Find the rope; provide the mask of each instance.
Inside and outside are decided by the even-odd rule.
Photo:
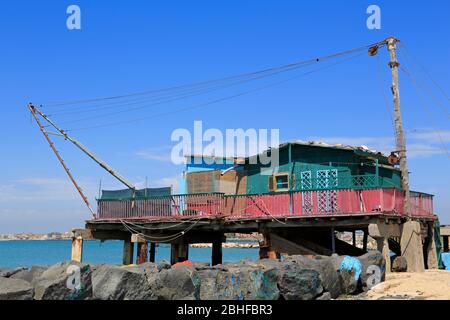
[[[301,77],[307,75],[329,68],[349,60],[361,56],[357,55],[334,64],[298,75],[257,88],[214,100],[200,104],[192,106],[169,111],[149,116],[142,117],[129,120],[122,121],[98,125],[84,127],[78,128],[72,128],[65,131],[67,132],[72,131],[76,131],[93,129],[114,126],[132,123],[172,114],[177,114],[181,112],[189,111],[195,109],[201,108],[221,102],[229,100],[249,94],[255,92],[279,85],[284,83]],[[78,119],[73,121],[84,121],[89,119],[87,117],[82,119]],[[120,111],[121,114],[123,112],[133,111],[131,110],[124,111]],[[117,114],[118,112],[114,113],[110,113],[109,115]],[[107,116],[106,114],[101,117]]]
[[[443,151],[446,153],[448,158],[450,158],[450,153],[444,142],[441,135],[438,130],[436,130],[433,126],[432,128],[433,132],[437,135],[439,139],[442,146]],[[404,74],[406,74],[413,84],[414,88],[416,89],[420,100],[421,100],[421,96],[420,96],[418,88],[416,85],[416,83],[408,71],[403,67],[401,67],[400,70],[402,70]],[[428,108],[424,108],[426,114],[431,122],[434,122],[431,117],[429,113],[426,111],[431,111],[429,110],[425,110]],[[423,106],[427,106],[426,102]],[[422,104],[418,104],[421,105],[422,107]]]
[[[198,220],[193,224],[182,231],[173,235],[161,237],[151,236],[146,235],[129,226],[124,220],[120,220],[120,221],[125,228],[132,233],[140,235],[142,237],[151,241],[160,242],[170,242],[185,235],[188,232],[197,225],[200,220]]]
[[[281,70],[293,68],[307,64],[311,64],[316,63],[361,51],[366,50],[373,46],[381,46],[385,45],[385,41],[360,47],[329,55],[307,60],[299,61],[285,65],[270,68],[248,73],[245,73],[233,76],[190,84],[165,88],[154,90],[150,90],[114,96],[77,100],[55,103],[50,103],[45,106],[48,107],[54,107],[68,105],[89,103],[93,102],[114,100],[157,93],[166,92],[188,88],[196,87],[208,84],[237,79],[267,73],[276,72]]]
[[[416,62],[419,66],[441,92],[446,98],[449,102],[450,100],[450,98],[443,88],[443,87],[438,84],[424,66],[419,62],[417,58],[414,58],[414,57],[404,44],[400,42],[400,47],[404,53],[406,53],[407,56],[412,57],[412,59],[416,61]]]

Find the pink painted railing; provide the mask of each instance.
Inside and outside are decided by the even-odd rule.
[[[169,218],[180,218],[223,217],[233,219],[259,219],[275,217],[349,215],[356,215],[374,213],[382,213],[398,215],[403,215],[404,192],[396,189],[370,189],[366,190],[341,189],[337,190],[308,191],[274,194],[224,196],[223,194],[208,194],[180,195],[148,199],[130,200],[98,200],[98,208],[97,219],[113,220],[118,219],[152,219],[161,220]],[[411,215],[416,216],[433,216],[433,209],[432,196],[423,193],[411,192]]]
[[[104,220],[137,219],[152,219],[179,218],[212,217],[220,215],[223,199],[223,194],[195,194],[191,195],[176,195],[164,197],[157,197],[148,199],[126,200],[98,200],[97,215],[96,219]]]
[[[299,216],[338,215],[380,213],[386,213],[398,215],[403,215],[404,210],[403,205],[404,197],[404,193],[396,189],[381,189],[361,190],[345,189],[343,190],[335,190],[285,193],[281,194],[248,195],[242,196],[229,196],[225,197],[224,206],[222,213],[226,216],[236,219],[252,219],[261,218]],[[432,196],[419,193],[411,192],[411,212],[413,216],[433,216]]]

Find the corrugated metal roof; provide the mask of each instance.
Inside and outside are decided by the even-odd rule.
[[[388,156],[376,150],[370,148],[364,145],[362,145],[358,147],[342,144],[329,144],[325,142],[319,141],[313,141],[293,140],[295,141],[290,141],[280,144],[279,148],[285,147],[286,146],[290,144],[294,145],[298,145],[311,146],[329,148],[347,150],[360,151],[368,153],[371,153],[375,155],[387,157]]]
[[[312,141],[295,140],[282,143],[278,146],[278,150],[287,147],[289,144],[294,145],[308,146],[315,147],[327,148],[344,150],[353,151],[363,156],[374,156],[378,158],[383,158],[387,159],[387,155],[363,145],[357,147],[343,144],[329,144],[325,142],[319,141]],[[241,157],[219,157],[221,156],[212,157],[208,155],[185,155],[186,158],[192,157],[193,158],[205,158],[222,159],[230,161],[242,162],[245,159],[252,158],[258,155],[254,155],[243,158]]]

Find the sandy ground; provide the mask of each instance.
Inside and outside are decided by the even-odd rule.
[[[450,271],[440,270],[428,270],[423,273],[391,273],[386,276],[386,281],[372,288],[365,297],[365,299],[414,299],[437,300],[450,300]]]

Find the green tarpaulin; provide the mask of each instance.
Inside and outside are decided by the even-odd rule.
[[[149,188],[138,190],[127,189],[119,190],[101,190],[101,196],[98,200],[120,200],[137,199],[141,199],[153,197],[157,197],[170,196],[171,194],[171,187],[165,187],[161,188]],[[134,197],[132,196],[134,192]]]
[[[442,258],[442,248],[440,232],[440,224],[439,220],[437,220],[434,225],[435,227],[434,233],[436,249],[437,253],[438,261],[438,265],[439,269],[444,269],[444,266]]]

